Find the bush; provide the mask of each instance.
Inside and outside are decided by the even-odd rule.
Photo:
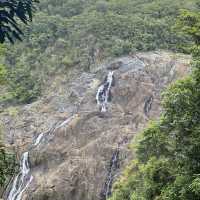
[[[72,57],[66,56],[62,59],[62,64],[67,68],[73,66],[74,63],[72,59],[70,58]]]
[[[38,79],[38,78],[31,74],[31,71],[25,67],[20,67],[22,66],[14,68],[13,68],[9,70],[8,77],[8,90],[12,95],[16,102],[21,103],[30,103],[36,99],[40,95],[41,89],[40,82]]]
[[[15,156],[13,153],[9,153],[6,149],[2,143],[3,138],[3,129],[0,123],[0,186],[4,186],[9,177],[15,174],[16,163]]]
[[[7,71],[4,65],[0,64],[0,85],[2,85],[6,83],[6,79]]]

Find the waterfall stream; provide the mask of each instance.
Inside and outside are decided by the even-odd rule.
[[[119,145],[116,150],[114,152],[111,159],[110,164],[108,171],[108,172],[105,184],[104,185],[103,189],[101,193],[101,197],[103,197],[100,199],[104,200],[109,199],[107,198],[111,195],[111,191],[114,178],[116,170],[119,168]]]
[[[29,160],[29,151],[23,153],[21,159],[20,164],[20,168],[19,172],[12,183],[12,185],[8,195],[7,200],[21,200],[23,192],[27,189],[29,185],[32,181],[33,180],[33,176],[31,174],[31,170]],[[56,132],[54,131],[68,124],[75,116],[76,115],[73,115],[59,125],[55,127],[46,133],[43,133],[39,134],[35,141],[32,145],[30,149],[36,148],[43,140],[49,139],[50,141],[52,134],[52,133]],[[51,137],[49,138],[46,137],[46,136]]]
[[[7,200],[21,200],[23,193],[29,186],[33,179],[33,177],[31,174],[31,170],[29,160],[29,151],[23,153],[21,159],[20,164],[20,168],[19,172],[12,183],[11,188],[8,194]],[[106,77],[103,83],[98,89],[96,96],[96,100],[101,112],[106,112],[107,110],[107,105],[110,98],[110,90],[113,85],[113,71],[110,71]],[[107,178],[104,189],[103,194],[105,196],[105,200],[111,193],[111,189],[114,176],[114,172],[115,172],[118,166],[119,148],[120,147],[118,147],[113,154],[110,164],[110,165]],[[75,116],[76,115],[72,115],[72,116],[65,120],[65,121],[49,130],[48,132],[39,134],[37,138],[36,138],[31,146],[30,150],[31,150],[38,147],[42,142],[50,141],[54,136],[54,132],[64,126],[68,124]]]
[[[12,183],[11,189],[10,190],[8,194],[7,200],[21,200],[22,195],[25,190],[26,190],[33,179],[33,177],[31,174],[31,170],[29,160],[29,151],[22,153],[22,157],[20,163],[20,168],[19,172]],[[103,83],[98,89],[96,96],[97,103],[99,107],[101,112],[106,112],[107,110],[107,104],[109,100],[110,96],[110,90],[112,86],[113,82],[113,71],[110,71],[106,77]],[[38,136],[35,140],[30,149],[36,148],[37,146],[41,144],[42,141],[50,140],[53,136],[52,134],[58,129],[68,124],[74,117],[74,115],[73,115],[59,125],[55,127],[46,133],[42,133],[38,135]],[[109,196],[111,188],[113,176],[113,171],[116,166],[118,159],[119,150],[117,150],[113,155],[107,182],[105,192],[106,190],[106,197]]]
[[[44,133],[41,133],[37,138],[34,144],[34,146],[38,146],[36,145],[40,144],[41,141],[44,136]]]
[[[109,167],[108,168],[106,179],[100,195],[100,199],[102,200],[106,200],[111,196],[112,192],[112,188],[113,182],[115,178],[117,175],[117,171],[120,167],[120,150],[122,146],[127,144],[129,140],[128,137],[124,137],[119,143],[118,141],[117,147],[114,151],[111,158]]]
[[[97,104],[99,107],[101,112],[106,112],[107,110],[107,104],[109,100],[110,96],[110,90],[113,83],[113,73],[115,72],[111,71],[110,71],[107,76],[102,85],[101,84],[97,91],[96,98]]]
[[[152,107],[153,99],[153,95],[150,96],[145,99],[144,110],[145,115],[148,116],[148,114],[150,111]]]
[[[22,158],[20,162],[20,170],[19,174],[15,177],[12,188],[11,189],[8,197],[7,200],[20,200],[22,195],[22,194],[28,186],[32,180],[33,178],[31,174],[30,173],[30,169],[29,162],[28,158],[29,152],[26,152],[22,154]]]

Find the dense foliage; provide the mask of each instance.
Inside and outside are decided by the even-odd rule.
[[[178,19],[177,28],[185,33],[190,35],[194,40],[195,44],[192,49],[193,57],[193,71],[191,75],[171,85],[163,95],[163,101],[164,113],[159,121],[151,123],[148,128],[144,131],[142,136],[138,144],[136,153],[137,157],[132,163],[126,171],[123,177],[116,185],[111,200],[200,200],[200,114],[200,33],[200,14],[197,12],[190,12],[184,10]]]
[[[5,42],[6,38],[11,42],[14,43],[14,39],[22,40],[21,39],[21,35],[23,35],[23,33],[20,29],[18,25],[17,20],[19,20],[24,23],[27,24],[28,20],[32,20],[32,14],[34,7],[34,3],[39,1],[35,0],[0,0],[0,41],[1,43]]]
[[[12,153],[10,153],[6,152],[5,148],[4,147],[0,149],[0,173],[1,171],[0,178],[0,187],[4,186],[6,181],[7,181],[9,177],[11,177],[16,173],[15,170],[16,165],[15,160],[15,155]]]
[[[3,135],[2,131],[2,127],[0,125],[0,190],[5,184],[5,183],[8,179],[10,177],[15,174],[15,169],[17,165],[16,164],[15,159],[15,155],[11,152],[8,151],[5,147],[2,142],[2,135]]]
[[[18,75],[15,71],[22,67],[21,74],[28,79],[21,82],[15,88],[8,86],[8,93],[1,95],[0,99],[5,101],[13,99],[19,103],[29,102],[35,99],[41,92],[41,85],[46,89],[46,82],[58,73],[65,73],[69,67],[78,66],[82,69],[90,70],[94,65],[103,59],[109,57],[132,53],[138,50],[145,51],[159,49],[169,49],[175,51],[188,51],[187,49],[191,44],[190,37],[181,34],[177,34],[173,29],[174,19],[178,14],[180,9],[185,8],[195,10],[195,4],[198,0],[124,0],[43,0],[40,3],[31,27],[23,27],[24,33],[24,38],[23,43],[19,43],[13,47],[9,46],[5,58],[5,64],[7,72]],[[31,82],[30,86],[24,88],[24,83],[29,82],[29,77]],[[17,96],[13,90],[17,90],[18,86],[24,89],[20,89]],[[26,75],[28,67],[30,75]],[[19,95],[22,90],[22,97]],[[16,76],[13,80],[17,80]],[[29,92],[25,92],[28,88]]]

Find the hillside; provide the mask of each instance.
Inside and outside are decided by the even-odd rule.
[[[45,93],[52,80],[56,74],[67,74],[71,67],[77,66],[82,70],[91,70],[94,66],[108,57],[112,57],[131,54],[137,51],[147,51],[161,49],[183,52],[189,52],[188,47],[191,46],[191,39],[187,36],[180,34],[173,28],[174,24],[174,20],[179,13],[179,10],[185,8],[195,10],[195,0],[190,1],[186,0],[158,0],[154,1],[140,0],[113,0],[109,1],[91,0],[61,0],[57,1],[53,0],[45,0],[40,2],[38,10],[35,14],[34,20],[31,26],[23,27],[24,33],[24,41],[11,46],[7,44],[7,49],[1,55],[1,62],[4,63],[7,73],[6,77],[7,83],[0,97],[0,101],[4,106],[8,103],[16,104],[17,103],[28,103],[32,102]]]
[[[139,53],[126,57],[121,57],[97,66],[92,72],[81,72],[75,68],[71,74],[70,78],[58,76],[55,82],[52,82],[54,89],[38,101],[28,105],[9,108],[1,115],[1,119],[5,124],[6,139],[9,143],[11,148],[18,152],[19,157],[22,155],[21,165],[23,166],[22,171],[24,175],[15,179],[20,183],[11,185],[8,190],[12,188],[8,200],[13,200],[13,197],[26,186],[27,188],[23,193],[23,199],[29,200],[33,199],[42,200],[46,199],[53,200],[62,200],[66,199],[75,200],[105,199],[110,195],[111,189],[113,183],[133,157],[129,145],[136,134],[144,129],[150,119],[157,119],[161,113],[160,100],[160,96],[161,92],[165,87],[176,79],[187,74],[190,57],[185,55],[156,51],[158,52]],[[112,69],[114,73],[114,82],[110,90],[111,100],[107,103],[107,112],[100,112],[95,98],[99,87],[104,81],[106,76]]]
[[[0,170],[3,165],[6,174],[15,169],[13,177],[0,177],[2,196],[5,200],[146,200],[199,200],[199,142],[199,100],[199,46],[200,42],[199,31],[199,0],[55,0],[43,0],[38,4],[38,8],[33,17],[33,22],[27,26],[19,24],[25,35],[22,42],[16,41],[14,45],[7,43],[0,45],[0,137],[0,147],[6,148],[11,154],[7,163],[10,167],[4,167],[4,161],[0,159]],[[8,163],[14,160],[13,153],[18,164],[14,168]],[[190,65],[192,56],[194,61]]]

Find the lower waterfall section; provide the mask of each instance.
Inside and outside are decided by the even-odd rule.
[[[152,107],[153,99],[154,101],[153,95],[150,96],[145,99],[144,108],[144,112],[147,117],[148,115],[148,114],[150,111]]]
[[[32,181],[34,177],[31,174],[31,170],[29,160],[29,151],[23,153],[21,159],[20,164],[20,168],[19,172],[12,183],[12,185],[7,197],[7,200],[21,200],[23,193],[29,186]],[[67,119],[59,125],[55,126],[46,133],[43,133],[39,134],[35,141],[32,145],[30,149],[30,150],[37,147],[39,145],[44,141],[48,141],[51,140],[54,135],[55,130],[59,129],[67,124],[74,118],[75,114]]]
[[[7,200],[21,200],[23,193],[28,187],[32,181],[34,177],[31,174],[31,170],[29,160],[29,151],[28,151],[24,153],[23,152],[20,164],[20,169],[18,175],[15,177],[10,190],[8,194]],[[113,71],[110,71],[106,77],[103,83],[98,89],[96,96],[96,100],[101,112],[106,112],[107,110],[107,104],[110,98],[110,90],[113,84]],[[115,152],[113,154],[112,158],[110,162],[110,166],[108,172],[107,178],[102,195],[106,199],[111,193],[111,189],[113,181],[114,173],[118,167],[119,148],[117,148]],[[30,150],[36,148],[42,143],[50,141],[54,136],[54,132],[62,127],[66,125],[73,119],[75,115],[72,115],[72,116],[66,119],[65,121],[58,125],[52,126],[54,127],[45,133],[43,133],[39,134],[37,138],[35,139],[33,144],[31,145]]]
[[[15,178],[13,182],[13,184],[8,197],[7,200],[20,200],[22,196],[23,192],[24,192],[31,182],[33,178],[33,177],[30,173],[29,158],[29,152],[25,152],[24,154],[23,152],[22,158],[20,162],[20,171],[18,175]]]
[[[104,185],[103,186],[102,190],[100,194],[100,199],[102,200],[106,200],[111,196],[112,192],[112,188],[115,177],[116,178],[118,170],[119,170],[120,166],[120,148],[124,145],[126,145],[129,141],[128,137],[125,136],[120,142],[118,142],[117,146],[112,155],[109,166],[107,170],[107,174]]]
[[[115,175],[116,170],[119,168],[119,155],[120,151],[119,150],[119,145],[116,150],[114,152],[110,161],[110,165],[109,166],[107,175],[106,180],[101,193],[100,196],[101,196],[101,200],[106,200],[111,195],[111,191],[113,182]]]

